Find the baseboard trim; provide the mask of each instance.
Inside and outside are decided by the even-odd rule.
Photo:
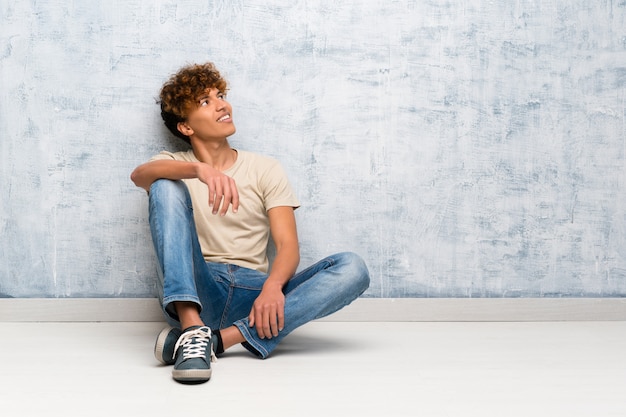
[[[502,298],[472,299],[450,298],[403,298],[399,299],[381,298],[360,298],[340,311],[321,321],[370,321],[374,322],[395,321],[469,322],[474,321],[626,321],[626,298]],[[62,299],[42,298],[31,299],[27,298],[13,299],[0,299],[0,321],[13,322],[156,322],[164,321],[158,301],[152,298],[66,298]]]

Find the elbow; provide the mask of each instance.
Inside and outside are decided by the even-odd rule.
[[[136,186],[140,187],[140,176],[138,172],[139,168],[136,168],[130,175],[130,179]]]
[[[147,183],[144,176],[142,175],[141,174],[141,167],[142,166],[138,167],[130,174],[130,178],[133,183],[138,187],[145,189],[148,192],[151,184]]]

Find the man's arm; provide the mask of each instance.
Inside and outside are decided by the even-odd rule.
[[[233,212],[237,212],[239,204],[239,197],[236,186],[235,181],[221,172],[202,162],[191,162],[171,160],[157,160],[142,164],[135,169],[131,174],[131,179],[135,185],[148,191],[153,182],[159,179],[166,179],[177,180],[193,178],[197,178],[208,186],[209,194],[209,206],[213,207],[213,214],[217,214],[220,204],[223,198],[222,207],[220,211],[220,215],[225,215],[228,209],[229,205],[232,205]]]
[[[249,327],[256,327],[257,332],[261,338],[271,338],[278,335],[278,332],[284,328],[284,295],[282,291],[283,286],[292,278],[300,262],[299,248],[294,211],[293,207],[283,206],[271,208],[268,212],[271,233],[276,247],[276,254],[271,271],[258,297],[255,301],[249,316]]]

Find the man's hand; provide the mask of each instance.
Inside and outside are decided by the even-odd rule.
[[[239,203],[239,196],[234,179],[213,168],[207,164],[202,163],[198,169],[197,178],[207,185],[209,197],[208,203],[212,210],[213,215],[219,213],[222,217],[227,213],[229,205],[232,205],[232,210],[234,214],[238,211]]]
[[[284,315],[285,297],[282,291],[284,286],[291,278],[295,272],[299,262],[299,250],[295,219],[293,207],[285,206],[278,206],[268,210],[271,234],[274,240],[276,250],[276,254],[270,275],[265,282],[261,291],[254,303],[248,318],[250,327],[256,327],[257,333],[261,339],[276,337],[283,330],[285,319]]]
[[[266,284],[257,298],[254,303],[248,318],[250,327],[256,327],[257,333],[261,339],[276,337],[284,327],[284,310],[285,298],[282,292],[282,286],[266,282]]]
[[[232,178],[224,174],[220,171],[203,162],[191,162],[166,159],[162,159],[145,163],[137,167],[131,175],[131,179],[137,186],[142,188],[149,192],[153,182],[162,178],[174,180],[197,178],[207,185],[209,198],[208,203],[212,209],[213,215],[218,213],[223,216],[227,213],[229,206],[232,206],[232,210],[235,214],[239,207],[239,196],[235,182]]]

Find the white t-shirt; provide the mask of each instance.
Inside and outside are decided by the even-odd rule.
[[[197,232],[203,255],[207,262],[226,263],[233,264],[267,273],[269,268],[267,249],[270,236],[268,210],[280,206],[299,207],[299,202],[294,193],[286,175],[279,162],[274,159],[249,152],[237,150],[238,156],[233,166],[222,172],[235,180],[240,200],[238,212],[234,214],[230,208],[225,216],[214,215],[208,203],[208,187],[197,179],[184,179],[191,196]],[[173,153],[164,151],[155,156],[150,160],[175,160],[191,162],[198,162],[193,150]]]

